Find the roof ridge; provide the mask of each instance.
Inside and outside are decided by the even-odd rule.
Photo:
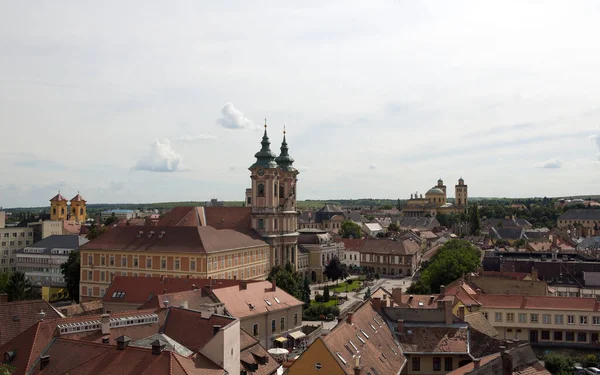
[[[26,370],[30,369],[29,368],[29,365],[31,361],[31,357],[32,357],[35,344],[37,340],[39,330],[40,326],[41,325],[39,321],[35,323],[36,324],[32,327],[36,327],[35,332],[35,334],[32,342],[31,347],[26,364]],[[18,337],[21,335],[17,336]]]

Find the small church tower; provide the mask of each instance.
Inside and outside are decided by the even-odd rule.
[[[72,219],[80,223],[84,223],[87,219],[86,202],[83,198],[79,193],[71,199],[71,211]]]
[[[468,197],[467,186],[464,182],[464,181],[462,177],[458,180],[458,185],[455,186],[455,204],[457,207],[466,209],[468,206]]]
[[[51,220],[66,220],[68,212],[67,205],[67,199],[62,196],[59,191],[57,195],[50,199],[51,207],[50,206],[51,212]]]

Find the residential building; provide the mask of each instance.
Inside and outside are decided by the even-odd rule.
[[[32,229],[33,233],[33,241],[36,242],[40,241],[52,235],[76,234],[78,233],[70,233],[65,230],[65,226],[66,220],[39,220],[41,221],[27,223],[27,227]]]
[[[371,375],[397,374],[404,373],[407,361],[402,352],[402,348],[397,341],[394,334],[381,315],[375,310],[370,302],[366,301],[355,311],[350,313],[333,328],[329,334],[314,341],[312,345],[295,360],[287,370],[287,375],[325,374],[338,375],[373,374]]]
[[[17,250],[29,245],[33,243],[33,231],[31,228],[23,227],[4,227],[0,229],[0,272],[12,272],[16,271],[16,256]]]
[[[416,193],[407,200],[405,206],[402,208],[401,215],[408,217],[418,217],[429,216],[434,217],[439,213],[458,213],[465,212],[468,207],[468,188],[461,176],[455,188],[455,196],[454,203],[447,202],[447,194],[446,187],[441,179],[438,180],[437,185],[433,187],[426,192],[425,197],[421,194]]]
[[[441,225],[435,216],[431,217],[412,217],[404,216],[400,217],[397,223],[401,232],[406,231],[414,230],[423,231],[432,230]]]
[[[528,230],[532,229],[533,225],[529,221],[525,219],[519,218],[514,215],[501,218],[483,218],[481,222],[482,230],[481,228],[482,233],[487,234],[489,233],[489,229],[493,227],[498,228],[522,228]]]
[[[273,151],[272,153],[265,123],[265,129],[261,145],[261,150],[255,154],[256,162],[250,166],[252,184],[250,190],[247,190],[246,205],[251,208],[251,226],[270,247],[269,259],[271,260],[271,266],[283,265],[289,262],[296,266],[298,255],[298,242],[296,200],[296,185],[299,172],[293,166],[294,159],[289,155],[285,132],[281,146],[281,152],[278,157]]]
[[[102,298],[115,275],[130,276],[181,278],[188,277],[226,279],[265,279],[270,269],[269,245],[261,240],[231,229],[216,229],[210,226],[194,226],[115,227],[80,248],[81,260],[80,302]]]
[[[583,236],[596,236],[600,235],[600,209],[596,208],[592,208],[588,209],[569,209],[557,218],[557,228],[571,228],[575,227],[582,228],[584,231]]]
[[[360,267],[360,252],[359,250],[363,245],[366,239],[341,239],[340,241],[343,243],[344,247],[340,254],[340,259],[342,263],[350,267]]]
[[[7,294],[0,294],[0,345],[3,345],[27,330],[41,319],[55,319],[64,317],[46,301],[42,300],[32,300],[8,302]]]
[[[417,270],[420,264],[422,254],[420,244],[413,240],[409,239],[404,240],[386,239],[368,239],[358,250],[360,254],[360,265],[367,268],[373,272],[379,273],[383,275],[389,275],[410,276]]]
[[[379,234],[383,234],[385,232],[384,229],[380,223],[376,222],[373,222],[369,223],[363,223],[362,226],[362,230],[366,235],[371,237],[374,238],[378,236]]]
[[[254,338],[259,341],[262,346],[268,349],[277,346],[286,346],[290,338],[297,339],[302,337],[302,307],[303,303],[276,286],[274,282],[262,281],[264,282],[246,283],[242,282],[239,286],[234,286],[215,289],[212,292],[220,302],[224,304],[226,313],[240,320],[241,328],[247,332]]]
[[[304,276],[309,278],[312,282],[323,282],[325,279],[324,272],[326,267],[330,260],[336,257],[340,257],[344,250],[344,243],[335,242],[330,233],[322,229],[302,229],[298,231],[299,235],[298,240],[298,247],[308,254],[308,269],[305,269]]]
[[[117,218],[118,219],[124,219],[129,220],[135,218],[135,213],[133,210],[125,209],[113,209],[111,210],[106,210],[101,212],[100,216],[102,221],[103,221],[113,216]]]
[[[338,233],[341,228],[341,222],[345,220],[345,212],[340,208],[331,204],[325,204],[322,208],[317,211],[305,210],[301,212],[298,221],[298,225],[299,229],[319,229]]]
[[[67,262],[70,254],[75,251],[78,251],[80,246],[88,242],[88,240],[77,235],[51,235],[51,236],[23,248],[17,251],[17,270],[23,272],[34,286],[49,286],[62,287],[66,286],[65,280],[61,271],[61,265]]]

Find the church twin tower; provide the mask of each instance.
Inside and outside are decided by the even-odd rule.
[[[71,210],[70,215],[67,205],[68,201],[59,193],[50,200],[51,206],[50,208],[51,212],[51,220],[66,220],[70,219],[82,223],[87,220],[87,215],[86,202],[79,193],[70,200],[71,206]]]
[[[246,190],[246,206],[251,207],[252,217],[252,226],[272,248],[271,260],[273,266],[284,265],[289,262],[296,266],[297,262],[297,245],[298,239],[296,201],[296,187],[298,171],[293,166],[294,159],[288,154],[288,146],[286,141],[285,130],[279,156],[272,152],[265,124],[261,150],[255,154],[256,162],[249,167],[251,174],[251,188]]]

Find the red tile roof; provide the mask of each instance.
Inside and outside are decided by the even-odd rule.
[[[50,199],[51,203],[53,201],[67,201],[67,199],[59,193],[57,195]]]
[[[81,231],[81,224],[73,221],[64,220],[63,222],[63,226],[64,230],[71,234],[78,235]]]
[[[197,279],[149,277],[115,276],[114,280],[107,290],[103,298],[103,303],[111,303],[109,302],[136,304],[140,306],[150,300],[153,296],[167,293],[174,293],[193,290],[195,284],[196,288],[202,289],[209,284],[214,289],[233,286],[239,286],[240,280],[218,279]],[[115,292],[121,292],[125,294],[121,297],[113,296]],[[249,284],[255,281],[247,281]]]
[[[360,306],[351,316],[351,323],[346,319],[338,323],[328,335],[323,338],[324,343],[343,370],[349,375],[353,375],[355,362],[349,352],[356,354],[355,346],[360,352],[362,368],[374,374],[373,368],[380,374],[399,374],[407,361],[397,344],[393,333],[385,322],[383,317],[376,312],[368,300]],[[343,362],[340,356],[345,360]]]
[[[216,296],[225,306],[228,312],[233,316],[240,319],[249,316],[261,314],[266,312],[279,310],[302,305],[303,303],[286,292],[279,288],[272,289],[272,283],[269,281],[260,281],[253,283],[248,283],[246,289],[240,290],[238,286],[217,289],[212,291]],[[278,304],[275,298],[279,300]],[[269,301],[270,305],[266,302]]]
[[[549,310],[560,310],[583,311],[595,312],[600,311],[600,303],[594,298],[563,297],[545,296],[502,295],[482,294],[477,297],[484,308],[528,309]]]
[[[219,304],[218,301],[203,289],[197,289],[195,290],[191,290],[179,292],[156,295],[147,302],[140,306],[141,309],[164,309],[171,306],[175,307],[179,307],[184,303],[188,304],[186,308],[193,310],[200,310],[203,305],[210,304]]]
[[[123,226],[125,227],[116,227],[82,246],[80,250],[108,250],[131,251],[144,251],[190,253],[207,253],[234,249],[266,246],[265,242],[234,230],[218,230],[212,227],[161,226],[147,227]]]
[[[78,193],[76,196],[71,199],[71,202],[84,202],[84,203],[86,202],[84,198],[83,200],[83,197]]]
[[[240,352],[241,368],[246,370],[253,375],[267,375],[274,374],[277,369],[278,369],[279,365],[263,346],[261,346],[258,341],[252,337],[242,329],[240,331]],[[249,369],[244,366],[244,362],[247,364],[258,364],[258,370],[253,372],[249,371]],[[268,357],[268,362],[264,365],[257,361],[257,357]]]
[[[234,318],[213,314],[208,318],[202,317],[202,313],[197,311],[183,309],[176,307],[172,307],[168,309],[166,320],[162,332],[194,352],[200,351],[213,337],[213,325],[219,325],[224,327],[237,320]]]
[[[447,373],[446,375],[465,375],[469,373],[474,370],[474,366],[476,365],[472,362],[468,364],[467,364],[452,371]],[[482,366],[494,360],[499,358],[501,355],[500,353],[495,353],[490,355],[489,355],[480,359],[479,365]]]
[[[467,324],[460,326],[446,326],[442,323],[439,327],[432,323],[420,325],[414,324],[404,323],[404,328],[402,333],[398,333],[398,337],[404,353],[469,353],[469,337]]]
[[[62,317],[49,303],[43,300],[31,300],[29,301],[5,302],[0,303],[0,345],[4,344],[20,334],[34,325],[40,318],[38,314],[43,310],[45,314],[45,319],[54,319]]]
[[[207,225],[206,224],[203,219],[204,214],[203,207],[182,206],[178,207],[175,207],[165,214],[158,222],[158,226],[190,226],[195,227]]]
[[[379,239],[367,239],[359,250],[362,253],[376,253],[398,255],[411,255],[417,253],[421,248],[419,244],[411,240],[401,240]]]
[[[339,241],[343,243],[346,250],[357,251],[361,248],[366,240],[367,239],[351,239],[343,238]]]
[[[206,220],[206,225],[211,226],[217,229],[231,229],[245,234],[253,238],[261,238],[259,234],[251,228],[251,207],[205,207],[204,209]]]

